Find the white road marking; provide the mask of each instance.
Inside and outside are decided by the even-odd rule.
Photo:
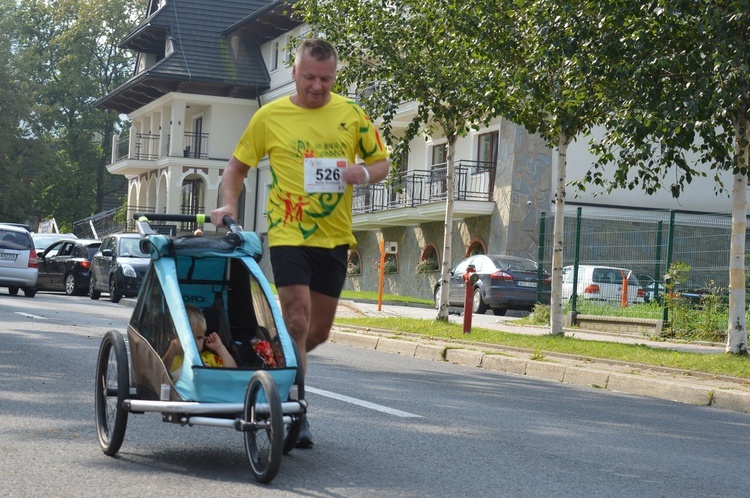
[[[40,316],[30,314],[22,312],[13,312],[16,314],[29,318],[44,320],[48,319],[47,318]]]
[[[422,418],[422,416],[398,410],[384,406],[347,396],[307,386],[305,386],[305,391],[335,399],[381,412],[403,418]]]

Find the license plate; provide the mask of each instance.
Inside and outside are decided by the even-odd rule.
[[[17,258],[17,254],[13,253],[0,253],[0,260],[5,260],[14,262]]]
[[[518,281],[517,284],[518,286],[527,287],[537,287],[537,283],[534,281]]]

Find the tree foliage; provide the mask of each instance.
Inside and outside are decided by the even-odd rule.
[[[624,0],[509,0],[505,2],[484,2],[477,0],[424,2],[337,0],[302,0],[303,11],[316,29],[332,38],[346,61],[343,84],[374,88],[368,103],[374,115],[382,117],[386,134],[402,152],[421,130],[460,134],[480,120],[500,114],[539,134],[557,153],[551,332],[562,333],[560,298],[563,208],[565,199],[567,145],[599,125],[606,129],[605,138],[590,145],[598,159],[583,179],[573,183],[581,190],[591,183],[609,190],[642,188],[647,195],[666,189],[676,198],[694,178],[713,172],[717,192],[727,188],[720,182],[720,171],[732,171],[733,230],[730,269],[730,351],[747,351],[744,311],[744,235],[746,226],[748,167],[750,141],[750,1],[738,0],[629,2]],[[417,102],[417,111],[400,138],[390,134],[401,102]],[[472,105],[480,107],[466,114]]]
[[[500,114],[490,96],[500,82],[493,73],[498,55],[482,51],[483,19],[477,16],[473,2],[453,1],[429,2],[414,0],[386,0],[375,2],[356,0],[301,0],[295,5],[316,33],[322,33],[336,46],[343,64],[338,80],[340,90],[355,89],[368,112],[381,120],[381,129],[387,143],[393,147],[392,165],[397,166],[408,150],[413,140],[422,134],[446,137],[447,145],[447,196],[441,281],[444,295],[441,302],[447,303],[447,285],[451,259],[454,145],[459,136]],[[401,103],[413,103],[416,107],[412,111],[403,113]],[[447,320],[448,306],[442,306],[437,318]],[[507,30],[497,29],[493,35],[501,37]],[[408,116],[408,123],[398,123],[400,116]]]
[[[112,136],[120,124],[120,118],[115,112],[96,109],[94,105],[97,100],[127,80],[133,65],[132,55],[116,46],[133,29],[136,19],[135,11],[144,8],[140,0],[23,0],[15,10],[17,30],[16,60],[18,68],[26,77],[21,87],[24,95],[29,98],[28,117],[23,124],[31,137],[44,141],[50,150],[34,177],[36,208],[43,216],[55,216],[59,223],[68,224],[102,209],[105,195],[122,190],[124,178],[110,176],[105,170],[110,156]]]
[[[506,116],[542,138],[557,152],[557,162],[554,173],[554,213],[551,300],[550,304],[551,330],[552,334],[562,334],[562,274],[564,238],[563,226],[566,192],[567,148],[573,139],[588,132],[596,125],[602,122],[612,108],[612,93],[619,83],[611,78],[611,72],[602,54],[618,50],[617,30],[612,28],[621,22],[619,1],[571,0],[560,2],[550,2],[546,0],[515,0],[512,12],[512,23],[505,20],[505,13],[499,13],[492,4],[477,2],[477,14],[486,19],[495,19],[499,14],[501,25],[511,28],[511,35],[497,37],[487,32],[478,44],[489,55],[503,51],[506,55],[497,74],[506,79],[500,88],[507,88],[507,95],[494,93],[495,102],[501,101],[507,104],[498,106]]]
[[[0,177],[0,221],[25,222],[28,218],[28,199],[32,198],[29,177],[30,170],[25,168],[24,159],[27,147],[34,142],[25,139],[21,125],[26,119],[27,102],[26,97],[21,88],[22,77],[17,68],[13,42],[15,38],[15,24],[13,16],[15,5],[14,0],[0,0],[0,111]]]
[[[713,174],[717,193],[727,188],[720,180],[719,173],[725,170],[732,173],[732,240],[730,252],[730,313],[727,350],[736,353],[747,353],[744,275],[748,172],[750,147],[750,2],[717,0],[700,2],[691,0],[669,1],[658,0],[643,6],[637,3],[622,5],[630,26],[620,31],[622,48],[617,59],[609,60],[624,83],[619,92],[618,112],[608,116],[606,137],[594,147],[600,159],[584,180],[612,188],[642,188],[650,194],[666,187],[675,198],[694,177]],[[608,173],[605,168],[614,166],[614,172]]]

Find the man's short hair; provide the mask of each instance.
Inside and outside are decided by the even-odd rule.
[[[319,61],[327,60],[333,57],[335,62],[338,63],[338,54],[334,46],[328,41],[318,38],[308,38],[301,43],[297,49],[295,59],[295,66],[299,63],[302,55],[309,54]]]

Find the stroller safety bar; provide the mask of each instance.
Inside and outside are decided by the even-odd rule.
[[[175,214],[143,213],[136,213],[132,216],[138,223],[138,230],[141,235],[155,233],[148,224],[149,221],[167,221],[191,223],[199,223],[197,224],[211,223],[211,219],[210,214],[181,215]],[[225,216],[223,220],[224,225],[233,233],[237,233],[243,230],[239,224],[236,224],[233,218],[229,216]]]
[[[123,401],[123,408],[128,411],[135,412],[163,412],[185,414],[234,414],[241,413],[244,407],[244,403],[209,403],[187,402],[157,401],[128,399]],[[283,414],[299,414],[305,411],[304,401],[291,401],[281,403],[282,411]],[[257,413],[268,414],[268,405],[264,403],[259,403],[255,405]]]

